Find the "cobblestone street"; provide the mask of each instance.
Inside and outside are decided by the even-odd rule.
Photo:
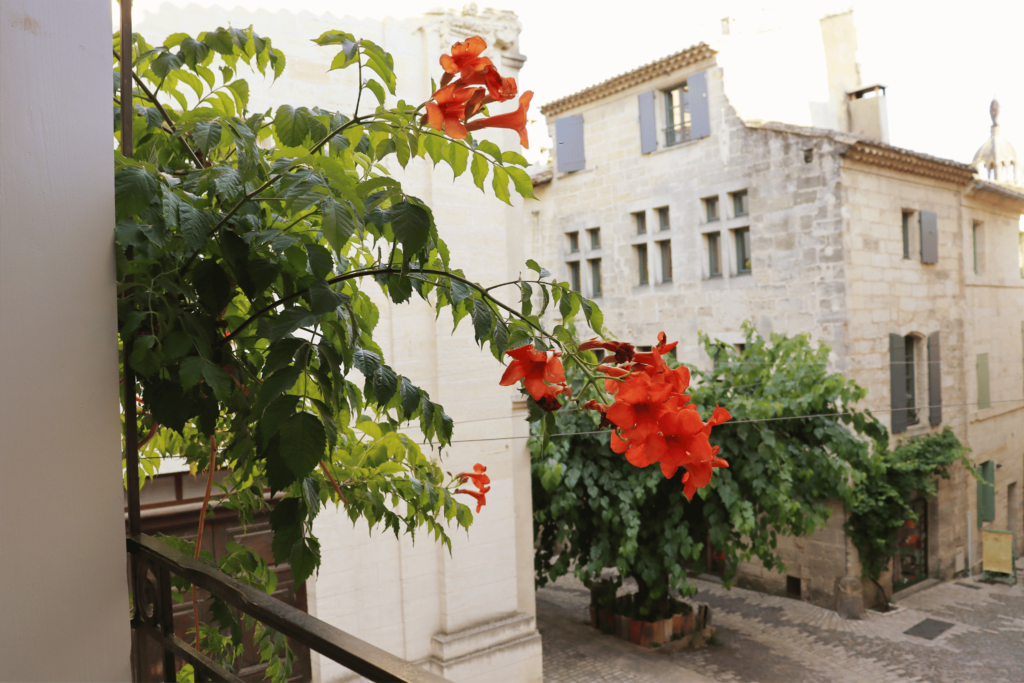
[[[887,614],[870,611],[862,621],[844,621],[835,612],[795,600],[735,588],[729,591],[710,581],[695,580],[700,592],[691,600],[711,604],[719,644],[695,651],[670,654],[644,649],[591,629],[586,623],[589,592],[573,577],[566,577],[538,592],[538,623],[544,639],[544,670],[546,683],[578,683],[614,681],[629,683],[705,682],[732,683],[916,682],[943,683],[1021,683],[1024,679],[1024,586],[989,585],[972,580],[941,583],[899,600],[897,609]],[[932,640],[904,633],[927,618],[953,625]]]

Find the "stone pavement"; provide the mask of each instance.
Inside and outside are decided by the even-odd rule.
[[[691,600],[711,604],[719,644],[695,651],[670,654],[647,650],[595,631],[585,624],[590,593],[571,576],[538,591],[538,624],[543,637],[545,682],[552,683],[621,681],[625,683],[701,682],[736,683],[861,683],[919,682],[940,683],[1024,683],[1024,586],[989,585],[972,580],[942,583],[902,599],[895,611],[885,614],[870,611],[862,621],[844,621],[835,612],[795,600],[734,588],[730,592],[710,581],[694,580],[700,592]],[[928,618],[954,624],[932,641],[903,633]]]

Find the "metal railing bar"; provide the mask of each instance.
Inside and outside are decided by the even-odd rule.
[[[263,592],[229,577],[218,570],[188,556],[145,534],[140,534],[126,538],[128,552],[140,556],[159,567],[164,568],[212,594],[285,635],[372,681],[408,683],[445,683],[445,679],[357,638]]]
[[[244,683],[239,677],[232,673],[204,654],[198,651],[175,635],[165,636],[159,629],[144,625],[137,629],[160,643],[166,652],[172,652],[195,668],[208,676],[211,680],[222,681],[229,683]],[[169,680],[175,680],[173,674]]]

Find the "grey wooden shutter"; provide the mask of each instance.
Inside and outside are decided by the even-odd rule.
[[[982,409],[989,408],[991,404],[990,399],[989,376],[989,364],[988,353],[977,355],[977,378],[978,394],[977,405],[978,409]]]
[[[938,263],[938,242],[937,217],[935,212],[921,210],[920,215],[921,259],[921,263],[930,264]]]
[[[691,118],[690,139],[696,139],[710,136],[710,120],[708,100],[706,70],[688,76],[687,83]]]
[[[890,334],[890,377],[891,399],[891,433],[900,433],[906,431],[908,422],[907,410],[905,341],[901,335]]]
[[[929,417],[930,426],[936,426],[942,423],[941,396],[941,370],[940,353],[939,332],[935,332],[928,336],[928,353],[929,403],[930,408]]]
[[[639,116],[641,140],[641,150],[642,154],[647,154],[656,150],[657,146],[657,137],[655,117],[655,90],[650,90],[639,95]]]
[[[556,119],[556,145],[557,171],[562,172],[567,172],[583,170],[585,166],[583,131],[583,119],[582,114]]]

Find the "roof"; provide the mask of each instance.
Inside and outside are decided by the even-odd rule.
[[[976,179],[974,183],[974,191],[988,192],[1001,198],[1024,204],[1024,193],[1021,189],[1010,187],[1004,184],[980,179]]]
[[[855,134],[825,129],[805,127],[775,122],[744,122],[748,127],[789,133],[811,137],[827,137],[848,146],[841,156],[849,160],[920,176],[948,182],[962,186],[975,180],[975,168],[968,164],[941,158],[893,146],[883,142]]]
[[[547,116],[555,115],[574,108],[625,90],[671,72],[712,57],[717,52],[704,42],[609,79],[598,84],[543,105],[540,109],[541,113]]]

